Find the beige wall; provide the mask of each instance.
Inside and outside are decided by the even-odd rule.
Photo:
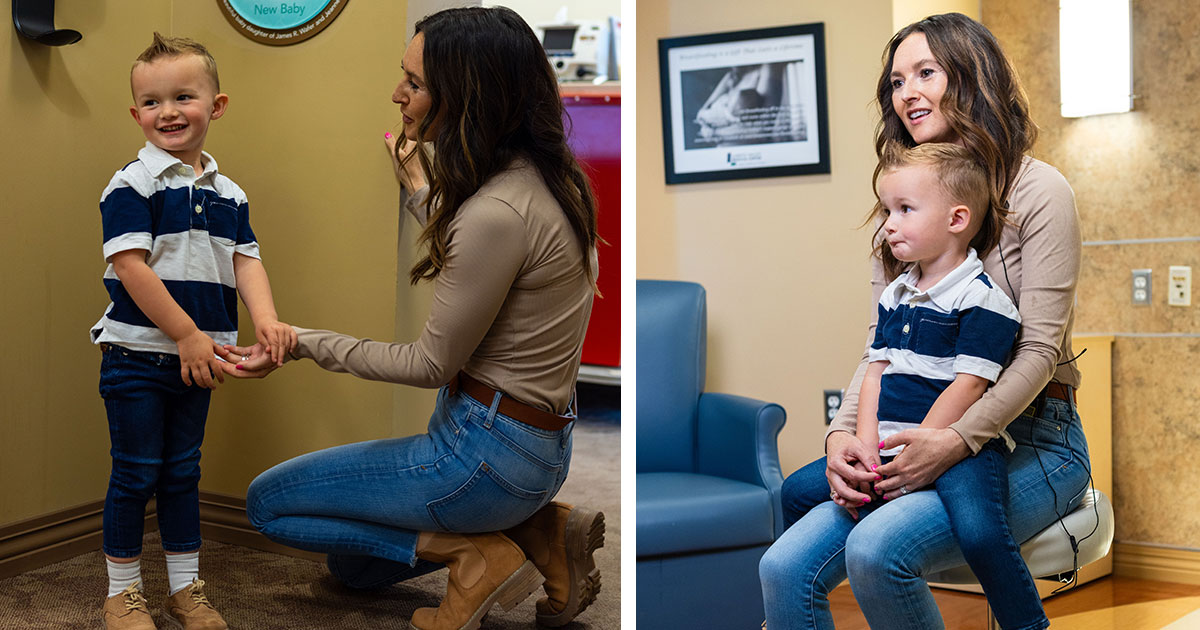
[[[981,0],[894,0],[893,5],[893,32],[898,31],[909,24],[934,14],[952,12],[959,12],[979,21],[981,14]]]
[[[1191,308],[1166,305],[1166,278],[1168,265],[1189,265],[1200,273],[1200,229],[1195,200],[1200,194],[1195,147],[1200,143],[1200,108],[1196,107],[1194,78],[1200,71],[1200,60],[1194,53],[1200,8],[1189,0],[1133,2],[1134,112],[1067,120],[1059,115],[1058,5],[1037,0],[983,0],[983,20],[999,38],[1021,74],[1042,132],[1035,154],[1061,169],[1075,191],[1085,243],[1075,330],[1117,335],[1113,350],[1113,409],[1114,501],[1117,540],[1200,548],[1200,498],[1190,490],[1200,484],[1200,472],[1185,459],[1200,439],[1200,380],[1194,368],[1200,361],[1200,299],[1194,296]],[[1153,268],[1153,305],[1140,308],[1130,305],[1130,269]],[[1182,238],[1183,242],[1106,244],[1099,241]]]
[[[892,32],[892,2],[882,0],[848,3],[801,3],[783,0],[739,4],[675,0],[639,3],[637,15],[638,92],[637,277],[691,280],[704,284],[708,293],[708,390],[734,393],[782,403],[789,417],[779,442],[785,474],[821,454],[824,429],[821,390],[845,387],[862,352],[870,308],[868,231],[856,229],[872,206],[871,175],[874,166],[872,90],[878,78],[881,50]],[[831,174],[666,186],[664,176],[657,40],[661,38],[822,21],[825,25]]]
[[[83,32],[81,43],[53,49],[19,38],[12,28],[0,29],[0,46],[8,52],[0,66],[0,109],[6,148],[0,155],[5,200],[0,208],[7,239],[0,258],[6,271],[0,317],[7,352],[0,377],[0,525],[103,497],[109,467],[107,425],[97,385],[99,354],[85,336],[108,302],[101,283],[99,195],[114,171],[135,157],[144,140],[129,115],[129,63],[149,42],[151,31],[194,37],[209,46],[218,61],[230,108],[211,128],[207,148],[247,192],[281,319],[297,325],[328,328],[378,339],[414,339],[426,312],[427,290],[411,290],[396,272],[411,263],[412,220],[408,218],[398,251],[397,189],[382,144],[382,134],[398,124],[398,109],[390,102],[405,41],[406,2],[351,2],[329,29],[300,45],[276,48],[259,45],[234,33],[212,2],[150,0],[101,2],[59,0],[56,24]],[[204,490],[240,495],[256,473],[290,456],[332,444],[418,432],[426,422],[432,394],[325,373],[308,362],[290,365],[264,382],[226,383],[214,396],[204,448]],[[253,341],[252,326],[243,309],[241,340]]]
[[[554,23],[558,11],[564,6],[568,7],[567,20],[604,20],[611,16],[621,16],[621,0],[613,0],[484,0],[483,6],[503,6],[513,9],[535,27],[549,23]]]

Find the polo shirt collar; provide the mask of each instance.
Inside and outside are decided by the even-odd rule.
[[[138,157],[154,177],[159,177],[170,168],[184,165],[180,159],[147,141],[145,146],[138,152]],[[202,179],[218,172],[218,167],[214,158],[206,152],[202,151],[204,170],[196,179]]]
[[[953,309],[955,297],[961,294],[964,286],[974,280],[984,269],[974,248],[968,247],[966,259],[933,286],[924,291],[919,290],[915,284],[918,279],[915,264],[899,277],[898,289],[909,292],[915,296],[923,296],[928,299],[941,309],[948,312]]]

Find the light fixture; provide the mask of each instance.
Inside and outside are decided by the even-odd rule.
[[[1062,117],[1079,117],[1100,114],[1127,112],[1132,109],[1132,84],[1130,34],[1131,15],[1130,0],[1060,0],[1060,57],[1061,111]]]

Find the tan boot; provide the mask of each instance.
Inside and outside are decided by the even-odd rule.
[[[165,618],[172,627],[184,630],[228,630],[228,626],[225,621],[208,600],[203,591],[204,581],[196,578],[192,584],[169,597],[165,605],[166,611]]]
[[[537,603],[537,623],[555,628],[569,623],[593,602],[600,589],[600,575],[593,558],[595,550],[603,546],[604,528],[604,517],[602,512],[555,502],[551,502],[523,523],[505,533],[517,543],[545,577],[544,589],[548,597],[540,599]]]
[[[128,587],[119,594],[109,597],[105,600],[102,611],[105,630],[155,630],[156,628],[148,609],[147,603],[143,595],[138,581]]]
[[[412,630],[477,630],[482,619],[494,604],[500,604],[503,610],[509,610],[531,595],[545,580],[516,544],[502,533],[462,534],[421,532],[418,539],[417,556],[423,559],[446,564],[450,571],[446,595],[438,608],[421,608],[414,612],[410,625]]]

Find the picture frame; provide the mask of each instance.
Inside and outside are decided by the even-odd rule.
[[[824,34],[823,22],[749,30],[659,39],[659,56],[666,184],[830,173]]]

